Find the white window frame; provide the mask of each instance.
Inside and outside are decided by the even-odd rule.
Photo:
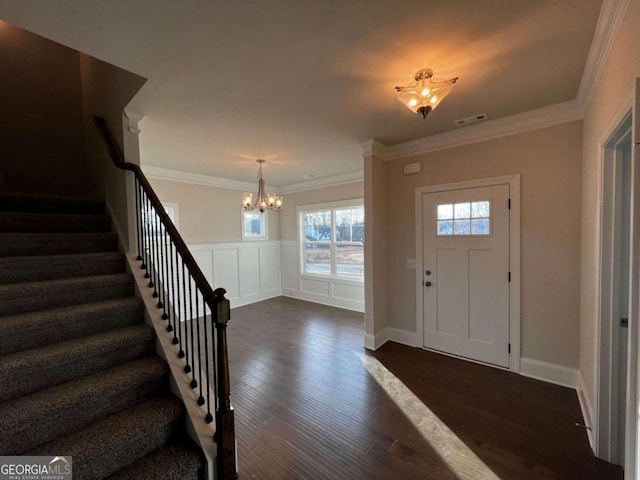
[[[241,231],[242,241],[264,241],[268,240],[268,211],[260,213],[259,210],[251,211],[247,211],[243,208],[241,208]],[[260,214],[261,226],[261,230],[262,234],[258,235],[246,236],[244,227],[245,213],[254,213],[257,212]]]
[[[179,221],[179,204],[175,202],[161,202],[166,212],[172,221],[174,225],[178,231],[180,230]]]
[[[300,265],[300,276],[305,277],[338,280],[342,282],[354,282],[358,284],[364,283],[364,271],[362,277],[354,277],[337,274],[336,253],[336,247],[345,243],[337,243],[335,239],[336,234],[335,217],[335,210],[353,207],[361,207],[364,209],[364,198],[356,198],[347,200],[299,206],[297,208],[298,238]],[[305,271],[305,249],[306,239],[304,222],[302,220],[302,215],[311,212],[323,211],[331,210],[332,239],[328,242],[317,242],[328,244],[330,248],[331,264],[331,274],[324,274],[311,273]],[[350,242],[355,244],[356,242]]]

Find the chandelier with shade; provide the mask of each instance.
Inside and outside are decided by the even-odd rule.
[[[415,74],[414,79],[416,84],[408,86],[396,86],[395,89],[398,93],[398,99],[410,109],[424,118],[439,105],[442,100],[452,91],[454,84],[458,81],[458,77],[447,80],[434,80],[432,69],[422,69]]]
[[[266,192],[265,183],[262,173],[262,166],[266,161],[262,159],[256,160],[259,165],[258,176],[258,193],[254,201],[252,192],[244,192],[242,201],[244,210],[249,211],[259,209],[261,213],[267,210],[279,211],[283,202],[282,196]]]

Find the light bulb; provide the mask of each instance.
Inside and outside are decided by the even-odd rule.
[[[430,99],[430,103],[434,104],[437,103],[438,99],[436,96],[434,96]]]
[[[423,89],[421,93],[423,97],[427,97],[429,95],[430,91],[428,88],[424,88],[426,89]]]
[[[415,98],[412,98],[409,102],[409,106],[412,107],[416,106],[418,102]]]

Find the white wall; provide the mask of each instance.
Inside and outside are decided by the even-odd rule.
[[[364,311],[364,284],[360,281],[333,278],[329,279],[301,275],[296,208],[299,206],[363,197],[363,181],[313,189],[284,195],[284,205],[280,213],[268,212],[268,241],[241,241],[241,201],[242,191],[211,186],[154,178],[150,175],[150,181],[161,201],[177,204],[180,218],[179,230],[204,274],[214,288],[221,287],[227,289],[227,297],[235,307],[281,295],[358,311]]]
[[[580,307],[580,374],[582,385],[582,393],[590,411],[595,415],[596,399],[596,382],[597,368],[596,347],[598,327],[597,291],[599,254],[598,248],[599,238],[599,191],[601,183],[601,149],[608,133],[627,96],[632,92],[637,77],[640,77],[640,36],[637,29],[640,24],[640,2],[634,0],[630,2],[625,16],[614,42],[593,98],[589,104],[584,120],[582,170],[581,258]]]

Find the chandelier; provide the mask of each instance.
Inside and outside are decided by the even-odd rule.
[[[433,71],[430,69],[424,69],[419,71],[415,75],[415,84],[408,86],[396,86],[395,89],[398,93],[398,99],[410,109],[424,118],[433,110],[437,107],[442,100],[450,93],[458,79],[458,76],[449,80],[439,80],[437,81],[433,79]]]
[[[266,161],[262,159],[256,160],[259,165],[258,176],[258,190],[256,199],[253,202],[253,194],[249,192],[244,192],[242,201],[244,209],[247,211],[258,209],[262,212],[269,210],[279,211],[282,205],[283,200],[282,196],[277,195],[270,193],[266,193],[265,184],[262,173],[262,165]]]

